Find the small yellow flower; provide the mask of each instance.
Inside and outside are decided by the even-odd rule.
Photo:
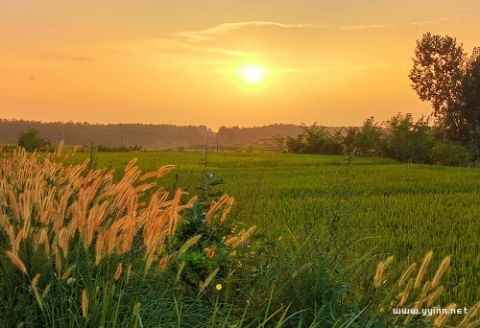
[[[216,284],[216,290],[221,291],[223,288],[222,284],[218,283],[220,284]]]

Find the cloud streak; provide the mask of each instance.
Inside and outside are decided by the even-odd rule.
[[[356,31],[373,30],[377,30],[384,29],[389,27],[389,25],[373,24],[369,25],[353,25],[341,26],[339,29],[343,31]]]
[[[415,21],[411,23],[411,25],[420,26],[428,25],[432,25],[439,24],[447,22],[451,20],[451,18],[447,17],[439,17],[441,18],[428,19],[420,21]]]
[[[323,25],[313,24],[291,24],[269,21],[248,21],[244,22],[226,23],[200,30],[180,32],[173,35],[174,36],[188,42],[198,42],[209,41],[221,36],[234,32],[251,28],[271,28],[289,30],[298,30],[317,29],[335,31],[333,30],[348,31],[379,30],[391,27],[391,25],[381,24],[346,25],[340,26]]]
[[[323,28],[326,26],[322,26],[310,24],[286,24],[277,22],[265,21],[250,21],[246,22],[226,23],[209,28],[201,30],[195,31],[191,31],[181,32],[174,35],[180,37],[188,41],[197,42],[205,41],[210,40],[218,36],[228,34],[228,33],[249,28],[254,28],[258,27],[267,28],[290,29],[314,29]]]
[[[198,52],[214,54],[227,56],[238,57],[243,57],[248,55],[248,53],[244,51],[233,49],[214,47],[206,47],[190,45],[181,45],[182,48],[195,52]]]

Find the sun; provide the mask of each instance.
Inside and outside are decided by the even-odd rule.
[[[255,65],[249,65],[242,67],[240,71],[242,77],[245,82],[252,85],[259,84],[264,81],[266,73],[265,69],[261,66]]]

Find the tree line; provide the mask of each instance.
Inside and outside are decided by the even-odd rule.
[[[0,120],[0,143],[5,144],[16,144],[20,136],[25,133],[34,131],[41,138],[53,144],[57,144],[61,141],[68,145],[75,145],[84,146],[92,144],[109,148],[129,148],[138,146],[151,149],[164,148],[185,147],[198,144],[202,144],[206,137],[213,134],[211,130],[204,126],[181,126],[162,124],[97,124],[66,122],[45,122],[18,120],[5,120]]]
[[[305,127],[303,132],[295,137],[284,138],[283,143],[287,151],[295,153],[346,154],[385,156],[406,162],[433,163],[452,165],[463,165],[480,158],[480,57],[469,56],[455,38],[448,35],[444,36],[427,33],[418,40],[409,77],[413,88],[421,100],[431,103],[433,111],[430,116],[415,120],[411,114],[399,114],[384,123],[377,122],[372,118],[367,119],[362,126],[342,129],[332,133],[316,125]]]
[[[411,114],[398,114],[385,122],[378,122],[372,117],[367,119],[361,127],[351,127],[338,129],[335,133],[315,124],[304,128],[304,132],[294,137],[287,137],[280,140],[284,147],[285,151],[293,153],[316,154],[328,154],[335,155],[344,154],[350,156],[368,156],[389,157],[403,162],[450,165],[465,165],[473,160],[472,153],[464,146],[458,143],[444,140],[440,137],[442,131],[435,127],[430,125],[428,119],[422,118],[415,120]]]
[[[91,124],[87,123],[59,122],[47,123],[35,121],[13,120],[0,119],[0,144],[16,144],[21,142],[30,148],[43,149],[62,141],[68,145],[89,146],[93,144],[101,151],[113,150],[118,151],[146,149],[168,149],[203,148],[206,144],[213,149],[218,146],[223,149],[236,148],[263,143],[267,140],[271,140],[275,137],[296,135],[302,131],[302,126],[290,124],[276,124],[259,127],[221,127],[217,133],[204,126],[186,126],[143,124]]]

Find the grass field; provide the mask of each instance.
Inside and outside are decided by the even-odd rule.
[[[480,232],[480,175],[479,169],[400,164],[389,160],[357,158],[350,162],[342,156],[317,156],[268,153],[209,153],[205,164],[203,154],[199,152],[141,152],[137,153],[97,153],[97,166],[101,168],[113,168],[119,172],[131,158],[138,158],[138,165],[145,170],[154,169],[164,164],[177,164],[177,170],[166,179],[173,186],[177,185],[193,193],[201,178],[207,171],[224,178],[223,190],[236,198],[236,205],[231,219],[257,225],[260,231],[281,245],[282,253],[275,254],[288,260],[295,258],[293,265],[297,267],[303,262],[313,261],[326,251],[339,260],[349,273],[349,278],[355,290],[360,292],[365,281],[371,276],[377,261],[393,254],[397,259],[397,264],[419,259],[428,249],[434,249],[436,256],[435,265],[445,255],[453,255],[453,266],[446,282],[451,292],[448,296],[461,306],[475,302],[479,299],[480,263],[478,236]],[[88,158],[88,154],[78,154],[69,161],[78,162]]]

